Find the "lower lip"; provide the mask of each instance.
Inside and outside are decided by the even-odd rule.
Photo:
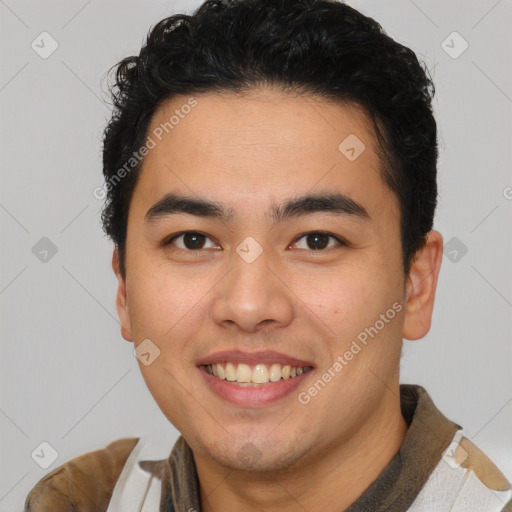
[[[200,366],[199,369],[206,382],[215,393],[222,398],[234,404],[244,406],[254,407],[271,404],[291,394],[313,370],[306,372],[299,376],[287,379],[281,379],[276,382],[271,382],[258,386],[241,386],[214,376],[207,372],[204,366]]]

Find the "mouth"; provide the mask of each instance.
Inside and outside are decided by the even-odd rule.
[[[266,385],[282,380],[293,379],[312,370],[313,366],[300,366],[282,365],[278,363],[274,363],[270,365],[263,363],[252,365],[243,363],[227,362],[202,365],[206,372],[221,380],[225,380],[237,385],[244,386],[253,386],[251,387]]]
[[[308,362],[273,352],[263,352],[252,354],[231,351],[216,353],[198,362],[198,368],[203,376],[208,387],[220,398],[233,404],[248,407],[254,407],[266,405],[276,402],[287,396],[309,377],[314,368],[312,364]]]

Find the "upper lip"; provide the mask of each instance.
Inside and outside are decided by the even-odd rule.
[[[273,351],[263,351],[250,353],[241,351],[219,351],[199,359],[196,364],[199,366],[204,365],[227,362],[234,362],[250,364],[266,363],[276,363],[284,365],[289,365],[293,367],[300,367],[313,366],[313,363],[281,353]]]

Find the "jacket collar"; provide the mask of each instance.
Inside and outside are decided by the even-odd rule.
[[[400,401],[402,414],[409,428],[399,451],[384,469],[379,476],[353,504],[345,512],[364,512],[370,510],[374,512],[383,512],[387,510],[407,510],[422,488],[439,461],[443,452],[450,443],[455,433],[461,427],[446,418],[436,407],[424,388],[420,386],[401,384],[400,389]],[[160,506],[160,512],[187,512],[192,511],[201,512],[199,485],[197,472],[192,450],[181,435],[174,446],[162,472],[162,490]]]

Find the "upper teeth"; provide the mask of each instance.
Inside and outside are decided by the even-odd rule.
[[[309,367],[293,367],[289,365],[273,364],[269,366],[265,364],[257,364],[252,367],[243,363],[229,363],[218,363],[205,365],[207,372],[219,378],[233,382],[244,383],[255,383],[259,384],[279,381],[281,378],[286,379],[302,375],[303,372],[311,368]]]

